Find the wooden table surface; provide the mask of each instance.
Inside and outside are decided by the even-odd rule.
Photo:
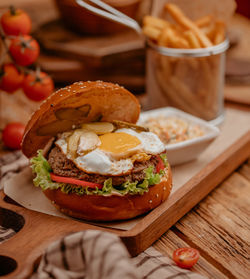
[[[192,270],[212,278],[250,278],[249,259],[250,251],[249,216],[250,200],[249,202],[250,188],[250,159],[236,170],[222,183],[194,208],[180,220],[157,241],[154,243],[154,247],[166,255],[171,257],[174,250],[179,247],[190,246],[197,248],[201,254],[200,260]],[[20,104],[16,108],[20,112],[22,109],[21,119],[25,120],[30,111],[36,107],[36,104],[30,105],[21,93],[5,98],[0,96],[1,112],[1,128],[8,119],[15,120],[15,110],[12,105],[15,103]],[[249,110],[249,107],[237,105],[238,109],[244,109]],[[0,144],[0,154],[7,152]],[[250,93],[250,86],[245,86],[245,90]],[[231,87],[230,90],[234,90],[237,95],[237,87]],[[7,108],[7,113],[3,114],[3,107]],[[234,106],[232,103],[227,105]],[[49,3],[52,1],[45,0]]]
[[[250,273],[249,266],[250,243],[249,232],[249,214],[250,202],[249,198],[250,192],[250,159],[235,171],[221,184],[213,191],[208,196],[181,219],[154,244],[154,247],[163,253],[171,257],[174,249],[181,247],[188,246],[197,248],[201,254],[200,260],[192,270],[212,278],[249,278]]]

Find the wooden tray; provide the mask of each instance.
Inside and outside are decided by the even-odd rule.
[[[2,192],[0,202],[0,225],[8,224],[19,232],[7,241],[0,245],[0,267],[3,263],[8,271],[14,270],[8,275],[3,276],[0,278],[26,278],[32,271],[44,249],[53,241],[67,234],[87,229],[94,229],[103,230],[115,233],[120,236],[127,247],[130,253],[134,256],[147,248],[178,220],[202,199],[250,156],[250,134],[249,127],[245,127],[250,118],[249,113],[231,110],[227,112],[224,130],[222,129],[222,135],[210,147],[209,153],[214,152],[218,154],[210,161],[194,176],[171,194],[170,198],[164,203],[139,220],[133,228],[126,230],[121,230],[103,227],[84,223],[69,219],[60,218],[29,210],[12,203]],[[218,152],[218,145],[225,146],[220,142],[228,137],[227,132],[231,131],[231,140],[230,145]],[[198,162],[196,161],[178,167],[183,169],[191,167]],[[233,139],[235,135],[236,140]]]

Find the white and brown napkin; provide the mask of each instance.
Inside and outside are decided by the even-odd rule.
[[[177,267],[171,259],[163,255],[152,247],[149,248],[136,257],[131,259],[126,248],[119,238],[114,234],[96,230],[88,230],[69,235],[51,244],[44,253],[37,269],[31,277],[31,279],[47,279],[51,278],[58,279],[118,279],[159,279],[163,278],[170,279],[205,279],[206,277],[190,271]],[[28,163],[28,161],[19,151],[0,157],[0,189],[3,180],[8,179],[23,169]],[[10,228],[4,228],[0,226],[0,243],[7,240],[16,233]]]
[[[40,264],[37,270],[30,279],[43,279],[47,278],[74,279],[82,278],[91,279],[137,279],[148,278],[146,279],[173,278],[200,279],[205,277],[195,273],[179,268],[174,265],[172,261],[164,256],[152,247],[149,248],[137,257],[131,259],[125,247],[117,236],[110,233],[93,230],[88,230],[69,235],[55,242],[49,246],[43,256]]]
[[[19,172],[25,167],[29,164],[29,160],[25,157],[21,151],[16,151],[14,152],[13,152],[0,156],[0,190],[2,189],[4,181],[7,180],[14,175],[14,174]]]

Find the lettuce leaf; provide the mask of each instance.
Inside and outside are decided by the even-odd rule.
[[[33,181],[36,187],[40,187],[44,190],[49,189],[59,189],[63,192],[68,194],[71,193],[75,193],[79,195],[91,195],[95,194],[100,195],[110,195],[116,193],[121,195],[132,194],[130,195],[140,194],[142,195],[149,190],[149,186],[159,183],[164,173],[163,171],[159,173],[155,173],[153,166],[150,167],[144,170],[145,174],[145,179],[141,182],[136,181],[132,182],[128,181],[118,186],[112,185],[112,178],[105,180],[104,185],[102,189],[89,189],[91,188],[70,184],[53,182],[50,177],[50,173],[52,170],[48,162],[42,154],[42,150],[39,150],[37,156],[31,159],[31,166],[32,170],[36,175]]]
[[[33,180],[35,186],[40,187],[44,190],[49,189],[57,189],[61,187],[61,183],[55,183],[51,180],[50,175],[50,173],[52,170],[48,162],[44,157],[42,154],[42,150],[38,150],[37,155],[37,157],[34,157],[30,160],[31,164],[32,172],[36,174],[36,176]]]

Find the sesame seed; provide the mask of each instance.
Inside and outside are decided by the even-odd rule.
[[[152,203],[152,200],[149,200],[149,203]]]
[[[166,187],[163,187],[163,190],[166,190]]]
[[[159,196],[158,192],[156,195],[157,199]]]

